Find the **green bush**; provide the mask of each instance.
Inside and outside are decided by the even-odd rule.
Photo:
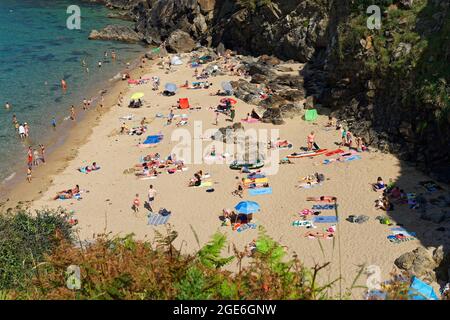
[[[48,210],[38,211],[33,215],[21,209],[19,212],[12,214],[0,214],[0,290],[15,288],[23,289],[27,286],[30,279],[34,274],[36,265],[43,261],[44,255],[49,253],[58,245],[61,240],[67,240],[71,239],[72,235],[71,227],[63,215],[63,211],[50,211]]]

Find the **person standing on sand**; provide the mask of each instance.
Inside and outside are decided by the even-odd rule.
[[[139,194],[136,194],[135,199],[134,197],[132,208],[135,213],[139,212],[140,203]]]
[[[314,131],[310,131],[312,132],[308,135],[307,140],[307,147],[308,151],[312,150],[313,148],[315,138]]]
[[[28,123],[26,122],[24,123],[25,137],[29,137],[29,133],[30,129]]]
[[[218,124],[219,112],[217,111],[215,111],[215,123],[214,123],[217,127]]]
[[[33,154],[33,165],[37,167],[39,164],[39,155],[37,149],[34,149]]]
[[[28,148],[27,157],[27,164],[29,168],[31,168],[33,164],[33,152],[31,146]]]
[[[153,190],[153,185],[150,185],[148,192],[148,201],[149,207],[151,212],[153,212],[153,204],[155,197],[157,193],[157,192],[154,188]]]
[[[24,124],[20,124],[18,128],[19,135],[22,140],[25,139],[25,129],[23,125]]]
[[[234,122],[235,114],[235,110],[234,106],[231,106],[230,113],[230,117],[232,122]]]
[[[39,145],[40,149],[40,158],[42,162],[43,163],[45,164],[46,163],[45,160],[45,146],[41,144]]]

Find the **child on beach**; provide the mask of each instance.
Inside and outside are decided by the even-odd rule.
[[[28,167],[27,172],[27,178],[26,178],[29,183],[31,183],[32,175],[32,171],[30,167]]]
[[[132,208],[135,213],[139,212],[140,202],[139,194],[136,194],[136,195],[133,201],[133,205]]]

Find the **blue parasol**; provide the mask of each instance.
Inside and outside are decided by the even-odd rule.
[[[258,203],[251,201],[242,201],[235,206],[235,208],[240,214],[244,214],[246,215],[254,213],[260,211],[260,207]]]
[[[176,92],[177,88],[176,84],[172,83],[169,83],[165,84],[165,90],[169,92],[174,92],[172,93]]]

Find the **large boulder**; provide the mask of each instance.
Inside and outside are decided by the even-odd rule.
[[[444,259],[444,252],[442,247],[437,248],[431,248],[427,249],[422,247],[419,247],[414,250],[410,252],[405,253],[395,260],[394,264],[399,268],[406,271],[411,275],[413,275],[425,280],[432,282],[437,280],[436,274],[436,270],[440,265]]]
[[[268,108],[264,113],[262,118],[262,122],[267,123],[271,123],[275,125],[279,125],[284,124],[284,121],[282,117],[281,110],[280,108]]]
[[[166,44],[167,49],[171,52],[179,53],[188,52],[192,51],[196,47],[196,43],[195,42],[188,33],[181,30],[177,30],[173,32],[172,32],[168,38]]]
[[[141,41],[141,35],[134,31],[131,27],[122,25],[109,25],[101,30],[92,30],[89,36],[89,40],[112,40],[132,43],[136,43]]]

